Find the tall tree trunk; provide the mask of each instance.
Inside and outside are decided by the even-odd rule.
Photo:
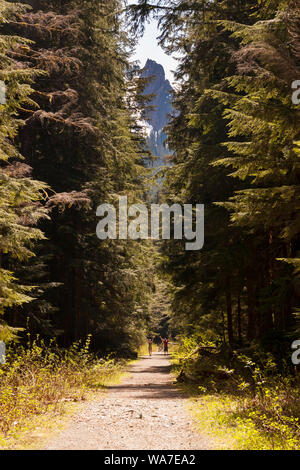
[[[225,329],[226,331],[225,321],[224,310],[222,306],[222,326],[223,340],[226,345],[226,334]]]
[[[239,293],[237,301],[237,321],[238,339],[239,343],[242,343],[242,326],[241,309],[241,296]]]
[[[247,301],[247,310],[248,320],[247,337],[249,341],[250,341],[256,337],[257,317],[256,300],[255,296],[256,296],[255,282],[251,276],[249,276],[247,280],[247,294],[248,292]]]
[[[232,345],[234,337],[233,332],[233,325],[232,306],[232,297],[230,289],[230,287],[229,286],[226,292],[226,299],[227,319],[227,331],[229,344]]]

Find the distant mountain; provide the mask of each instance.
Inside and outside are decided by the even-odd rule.
[[[141,74],[143,78],[154,78],[146,87],[144,91],[145,95],[155,94],[154,98],[149,104],[155,108],[149,112],[149,114],[147,121],[148,144],[153,155],[160,157],[155,166],[162,164],[164,156],[169,153],[169,148],[165,145],[166,135],[163,131],[163,129],[168,123],[168,115],[172,114],[173,110],[171,103],[173,89],[170,83],[166,78],[163,66],[150,59],[148,59],[144,68]]]

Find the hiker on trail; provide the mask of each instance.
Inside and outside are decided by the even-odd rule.
[[[163,345],[164,355],[168,354],[168,346],[169,340],[168,338],[164,338],[160,337],[162,342],[163,342]]]
[[[152,355],[153,339],[151,338],[149,339],[148,340],[148,346],[149,356],[153,356]]]

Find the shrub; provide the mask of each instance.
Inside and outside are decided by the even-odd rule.
[[[22,421],[30,416],[44,413],[50,410],[58,410],[62,403],[66,401],[76,401],[84,399],[87,389],[95,389],[103,387],[119,374],[124,366],[124,361],[119,361],[109,358],[99,359],[89,351],[90,336],[84,344],[80,342],[74,343],[69,349],[63,350],[58,348],[53,340],[47,345],[44,340],[37,338],[32,341],[29,334],[27,346],[9,346],[7,352],[6,363],[0,367],[0,436],[6,437],[12,429],[22,426]]]

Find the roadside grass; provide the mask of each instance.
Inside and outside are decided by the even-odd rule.
[[[288,426],[282,421],[272,418],[266,418],[261,412],[254,408],[248,400],[243,399],[239,399],[233,395],[223,394],[197,394],[196,390],[193,395],[190,389],[183,386],[183,391],[189,395],[188,411],[194,419],[196,429],[200,432],[210,435],[216,444],[216,449],[237,450],[299,450],[300,446],[299,439],[295,433],[293,426]]]
[[[63,415],[72,413],[75,404],[80,404],[91,398],[97,392],[105,392],[105,387],[111,384],[118,383],[125,371],[127,361],[109,358],[99,359],[89,352],[90,337],[85,344],[77,343],[67,350],[61,350],[52,341],[47,346],[43,340],[35,339],[32,343],[29,336],[27,348],[20,346],[8,349],[5,364],[0,367],[0,448],[4,449],[25,446],[33,444],[31,436],[37,434],[43,435],[46,429],[50,432],[53,424],[58,422]]]
[[[186,357],[186,352],[178,348],[173,354],[172,359],[173,369],[176,376],[185,368],[187,375],[192,374],[193,380],[184,380],[178,383],[179,388],[188,396],[188,410],[193,418],[196,429],[200,432],[210,435],[216,444],[216,449],[253,450],[300,450],[300,390],[294,377],[284,377],[275,373],[274,364],[270,361],[263,371],[248,358],[242,358],[249,378],[248,382],[240,371],[230,370],[220,366],[218,362],[214,362],[216,358],[201,357],[196,360]]]

